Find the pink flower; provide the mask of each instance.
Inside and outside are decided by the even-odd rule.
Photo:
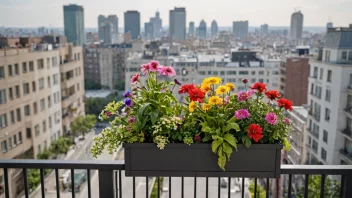
[[[275,113],[268,113],[265,118],[265,119],[269,124],[274,125],[277,123],[277,117]]]
[[[158,61],[152,61],[149,63],[150,67],[150,71],[153,72],[159,72],[161,68],[161,66],[160,66]]]
[[[149,72],[150,68],[150,64],[143,64],[141,67],[141,71],[143,74],[147,74]]]
[[[161,67],[160,73],[163,75],[168,76],[175,76],[176,74],[175,70],[170,66],[163,66],[165,67]]]
[[[245,119],[249,117],[250,116],[249,112],[245,109],[241,109],[235,112],[235,117],[238,119]]]
[[[228,96],[226,96],[224,101],[224,105],[227,105],[229,103],[230,99],[230,97]]]
[[[241,92],[238,93],[238,100],[242,101],[246,101],[247,100],[252,96],[254,92],[253,90],[250,90],[246,92],[245,91]]]
[[[285,118],[284,121],[287,125],[290,124],[290,119],[289,118]]]
[[[140,77],[140,74],[138,73],[136,74],[131,78],[131,82],[132,84],[138,81]]]

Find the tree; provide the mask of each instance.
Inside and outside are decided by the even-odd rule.
[[[266,192],[262,186],[257,184],[256,195],[257,198],[265,198],[266,196]],[[250,184],[248,189],[249,189],[251,196],[252,197],[254,197],[254,187],[255,185],[253,181]]]
[[[317,176],[310,176],[308,182],[308,197],[311,198],[320,198],[321,178],[323,178],[319,175]],[[328,177],[326,177],[325,184],[324,193],[324,197],[335,198],[339,198],[340,186],[340,185],[337,181],[333,180]],[[304,187],[301,187],[297,196],[299,198],[303,198],[304,196]]]
[[[87,115],[86,117],[82,116],[77,117],[71,124],[70,127],[72,132],[74,136],[77,136],[81,134],[85,135],[85,133],[92,129],[96,123],[97,121],[96,117],[97,116],[89,114],[91,115]]]
[[[37,159],[49,159],[52,155],[52,153],[50,149],[46,149],[42,152],[37,154]]]
[[[125,90],[125,81],[119,81],[114,84],[114,89],[121,91]]]
[[[101,85],[93,81],[85,80],[85,89],[88,90],[99,90],[103,87]]]
[[[72,140],[68,138],[64,137],[60,137],[59,139],[52,142],[50,147],[50,151],[56,155],[56,156],[60,154],[65,154],[69,151],[70,147],[72,144]]]
[[[112,101],[117,101],[122,100],[122,96],[120,96],[114,93],[111,94],[105,98],[88,98],[85,102],[85,110],[87,114],[93,114],[97,116],[98,116],[105,107],[106,105]]]

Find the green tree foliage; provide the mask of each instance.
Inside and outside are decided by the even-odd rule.
[[[50,149],[46,149],[42,152],[37,154],[37,159],[49,159],[52,155],[53,154]]]
[[[116,82],[114,85],[114,89],[121,91],[125,90],[125,81],[119,81],[120,82]]]
[[[60,137],[59,139],[52,142],[50,147],[50,151],[54,154],[57,155],[61,154],[65,154],[69,151],[70,147],[72,144],[72,139],[64,137]]]
[[[319,175],[320,176],[310,176],[308,182],[308,197],[311,198],[320,198],[321,178],[323,178]],[[339,198],[340,186],[340,185],[337,181],[333,180],[328,177],[327,176],[325,182],[324,197],[335,198]],[[299,198],[303,198],[304,196],[304,187],[301,187],[297,196]]]
[[[122,99],[122,96],[121,96],[114,94],[110,94],[108,97],[104,98],[88,98],[85,102],[85,110],[87,114],[99,115],[101,112],[105,107],[108,104],[112,101],[117,101]]]
[[[40,173],[39,169],[28,169],[28,184],[30,189],[34,190],[40,183]]]
[[[88,90],[99,90],[103,87],[101,85],[92,81],[86,80],[85,81],[85,89]]]
[[[72,122],[70,127],[72,132],[74,136],[79,136],[77,135],[83,134],[83,135],[87,132],[93,128],[97,121],[97,119],[95,115],[90,115],[92,114],[85,116],[80,116],[78,117]]]
[[[266,198],[266,192],[262,186],[257,184],[256,195],[257,198]],[[252,198],[253,196],[254,198],[254,182],[251,182],[249,186],[249,190]]]

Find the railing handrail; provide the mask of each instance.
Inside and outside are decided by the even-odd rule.
[[[352,174],[352,165],[281,165],[281,174],[301,174],[320,175],[348,175]]]

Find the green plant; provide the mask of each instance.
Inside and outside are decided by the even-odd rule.
[[[266,192],[262,186],[261,185],[257,185],[256,193],[256,197],[259,198],[266,198]],[[248,189],[249,189],[251,196],[252,197],[254,197],[255,189],[254,190],[255,186],[253,179],[250,184]]]
[[[76,118],[76,119],[72,121],[70,127],[72,132],[74,136],[79,136],[77,135],[83,134],[83,135],[87,132],[93,128],[96,123],[97,120],[95,115],[90,115],[90,114],[86,116],[80,116]]]
[[[40,183],[40,173],[39,169],[28,169],[28,173],[27,171],[28,177],[27,175],[28,179],[28,184],[30,189],[34,190]]]
[[[44,149],[44,151],[40,153],[37,154],[37,159],[49,159],[52,155],[52,153],[50,149]]]
[[[337,181],[333,180],[328,177],[326,177],[325,184],[324,193],[324,197],[335,198],[339,198],[340,189],[341,185]],[[311,198],[319,198],[320,196],[321,182],[321,178],[323,178],[319,175],[315,175],[317,176],[309,176],[308,185],[308,197]],[[298,198],[303,198],[304,196],[304,187],[301,187],[297,195]]]
[[[158,198],[158,185],[159,183],[157,178],[155,178],[155,180],[152,190],[150,198]],[[160,189],[162,189],[163,181],[164,178],[162,177],[159,178],[160,182]],[[148,185],[147,183],[146,185]],[[161,193],[160,191],[159,193]]]
[[[85,81],[85,89],[88,90],[99,90],[103,87],[101,85],[92,81],[86,80]]]
[[[60,137],[59,139],[52,142],[50,147],[50,151],[57,156],[57,155],[61,154],[65,154],[69,151],[70,147],[72,144],[72,139],[64,137]]]

